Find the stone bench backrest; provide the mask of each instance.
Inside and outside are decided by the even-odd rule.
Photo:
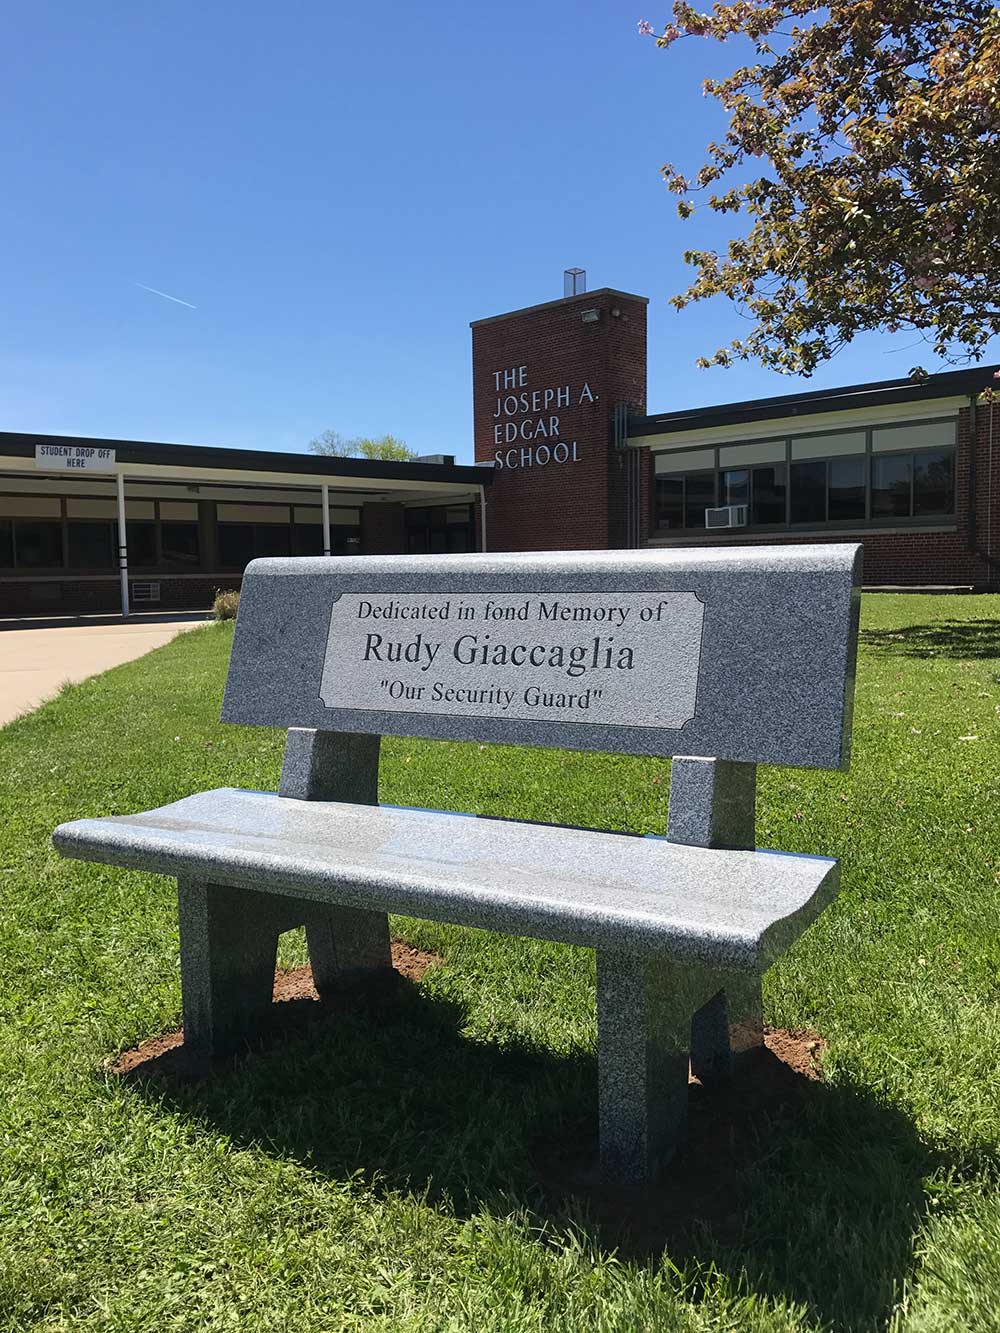
[[[831,768],[848,766],[861,563],[859,545],[841,545],[594,552],[278,559],[253,561],[245,573],[222,715],[224,722],[541,746],[658,756],[697,755],[754,763]]]

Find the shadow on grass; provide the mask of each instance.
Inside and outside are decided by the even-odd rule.
[[[932,624],[908,626],[899,630],[861,630],[860,645],[893,654],[919,658],[942,657],[968,660],[1000,658],[1000,620],[961,621],[957,620],[943,620]]]
[[[219,1065],[210,1079],[195,1080],[185,1071],[183,1047],[161,1051],[123,1076],[140,1095],[216,1128],[240,1145],[255,1145],[340,1180],[358,1171],[379,1190],[407,1190],[449,1203],[460,1216],[486,1211],[501,1218],[522,1207],[535,1222],[560,1227],[572,1221],[597,1249],[613,1249],[638,1262],[656,1263],[665,1248],[678,1268],[714,1269],[760,1293],[806,1302],[820,1319],[850,1330],[884,1321],[911,1260],[912,1238],[922,1210],[921,1180],[933,1166],[906,1116],[858,1088],[828,1087],[797,1074],[768,1053],[725,1095],[691,1087],[691,1141],[655,1190],[605,1191],[596,1186],[596,1060],[584,1053],[567,1057],[518,1045],[501,1048],[466,1038],[462,1008],[402,981],[395,989],[323,1005],[305,999],[274,1006],[277,1026],[254,1053]]]

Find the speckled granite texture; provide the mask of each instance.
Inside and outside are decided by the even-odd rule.
[[[166,874],[182,879],[230,885],[355,908],[385,910],[592,947],[608,946],[721,968],[759,971],[781,954],[836,893],[836,861],[770,852],[738,852],[680,846],[669,841],[404,809],[293,800],[261,792],[219,788],[143,814],[78,821],[58,827],[53,842],[66,855]]]
[[[756,846],[755,826],[756,770],[755,765],[691,756],[676,756],[672,762],[670,787],[667,837],[673,842],[696,846],[751,850]]]
[[[667,837],[670,841],[695,846],[749,850],[755,847],[756,766],[709,758],[684,756],[675,757],[672,764]],[[712,998],[696,1010],[691,1021],[690,1068],[704,1085],[717,1084],[731,1077],[734,1065],[763,1045],[763,1008],[760,975],[730,973]]]
[[[839,545],[539,554],[314,558],[253,561],[245,573],[222,719],[251,724],[460,739],[654,755],[693,754],[747,762],[838,768],[848,762],[861,557],[861,546]],[[564,710],[566,721],[502,717],[502,696],[492,716],[473,716],[421,709],[421,701],[380,709],[325,706],[321,693],[336,698],[337,638],[330,633],[333,608],[340,597],[424,595],[439,605],[485,594],[554,600],[586,609],[588,595],[648,599],[657,594],[685,594],[704,605],[693,717],[680,727],[650,725],[655,713],[648,685],[635,693],[633,724],[601,724],[602,699]],[[399,680],[406,688],[456,680],[447,641],[427,672],[421,655],[434,648],[435,620],[372,622],[372,628],[413,647],[415,660],[388,667],[368,664],[379,680]],[[689,620],[638,629],[637,611],[624,625],[580,625],[580,643],[613,638],[612,650],[635,644],[637,681],[651,654],[665,665],[664,689],[673,689],[671,632],[690,634]],[[546,626],[484,623],[485,608],[477,603],[468,629],[492,635],[491,642],[550,642],[556,631]],[[481,670],[483,689],[521,688],[535,677],[527,667]],[[597,670],[565,679],[567,691],[618,678],[617,673]],[[688,713],[687,695],[676,703],[679,717]],[[343,670],[356,671],[354,658]]]
[[[655,1178],[684,1135],[687,1112],[691,1015],[707,1002],[719,984],[719,974],[712,968],[672,965],[661,960],[638,957],[631,950],[599,949],[597,953],[597,986],[600,1154],[601,1173],[606,1180],[624,1184],[639,1184]]]
[[[291,728],[287,733],[279,793],[281,797],[310,801],[339,802],[378,806],[378,772],[381,737],[362,734],[343,734]],[[313,902],[303,905],[300,924],[305,928],[314,983],[321,997],[350,985],[356,980],[391,968],[391,951],[387,913]]]

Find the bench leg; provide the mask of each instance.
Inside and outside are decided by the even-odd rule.
[[[602,1178],[612,1184],[637,1185],[653,1181],[682,1141],[686,1124],[692,1015],[719,989],[719,975],[697,967],[683,967],[633,956],[616,950],[597,950],[597,980],[600,1148]]]
[[[760,976],[755,975],[734,975],[727,977],[724,989],[719,990],[706,1004],[697,1009],[692,1019],[691,1046],[691,1070],[704,1086],[716,1085],[731,1077],[742,1059],[763,1046],[763,1020]]]
[[[291,728],[287,734],[280,788],[280,795],[301,800],[341,801],[377,805],[380,736]],[[302,905],[314,982],[321,997],[392,969],[387,914],[307,903]]]
[[[256,1032],[272,1001],[278,937],[285,930],[301,922],[289,917],[289,906],[280,899],[241,889],[196,881],[178,881],[178,890],[183,1014],[185,1045],[196,1060],[204,1061],[239,1050]]]
[[[668,820],[668,839],[687,845],[752,850],[755,846],[756,767],[752,764],[689,756],[673,757]],[[692,1017],[691,1069],[704,1085],[716,1084],[729,1078],[744,1055],[764,1044],[760,976],[740,974],[719,974],[720,988]]]
[[[306,935],[314,983],[321,997],[364,981],[392,974],[392,965],[388,920],[387,914],[340,907],[319,907],[311,906],[305,918]]]

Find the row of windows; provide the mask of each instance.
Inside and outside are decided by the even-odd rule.
[[[115,568],[117,557],[117,525],[113,522],[19,518],[0,520],[0,568],[31,570],[67,568],[101,572]],[[323,531],[321,526],[238,523],[218,524],[218,564],[221,569],[242,571],[251,559],[264,556],[323,555]],[[196,571],[201,565],[201,538],[197,523],[126,522],[129,567],[134,570]],[[360,550],[360,527],[330,526],[334,554],[348,554]]]
[[[115,568],[117,553],[117,527],[113,524],[97,521],[26,518],[0,519],[0,568],[32,570],[70,568],[77,570],[105,570]],[[160,568],[179,570],[197,566],[200,560],[197,524],[165,523],[158,527],[151,523],[126,523],[130,565],[139,568]]]
[[[0,497],[0,569],[31,571],[71,570],[97,572],[114,570],[117,562],[117,522],[110,519],[65,517],[68,501],[34,497]],[[217,568],[240,573],[253,558],[323,555],[323,529],[318,509],[285,506],[220,504],[217,508]],[[202,567],[202,540],[198,522],[166,520],[163,515],[183,506],[141,501],[128,507],[149,517],[126,519],[129,568],[136,571],[196,571]],[[407,548],[414,553],[473,550],[474,531],[470,505],[417,508],[406,511]],[[331,512],[331,545],[333,555],[358,554],[362,549],[360,510],[339,507]],[[64,514],[60,517],[44,517],[45,513]]]
[[[955,513],[954,452],[926,452],[902,455],[828,459],[707,472],[657,476],[655,482],[657,528],[705,528],[705,508],[741,504],[748,505],[748,523],[759,526],[944,516]]]
[[[284,525],[261,523],[220,523],[218,527],[219,564],[221,568],[242,571],[252,559],[265,557],[314,556],[323,554],[323,528],[313,525]],[[331,548],[334,555],[356,554],[361,548],[361,526],[331,525]]]

